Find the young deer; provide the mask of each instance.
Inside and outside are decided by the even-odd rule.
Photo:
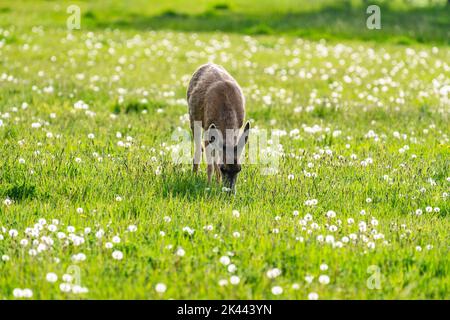
[[[197,69],[190,82],[187,93],[191,128],[194,139],[194,147],[193,170],[196,174],[202,157],[202,127],[205,131],[205,147],[207,162],[208,183],[210,183],[214,169],[218,182],[223,178],[224,186],[234,191],[238,173],[241,171],[240,157],[248,139],[250,124],[247,123],[241,136],[239,138],[239,130],[242,126],[245,115],[245,100],[241,89],[236,81],[223,67],[213,64],[206,64]]]

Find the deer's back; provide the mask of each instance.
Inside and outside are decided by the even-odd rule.
[[[194,121],[201,121],[203,128],[207,128],[211,123],[215,123],[220,129],[240,128],[242,126],[245,114],[245,101],[241,89],[235,79],[222,67],[214,64],[207,64],[200,67],[194,74],[189,84],[187,95],[191,123]]]

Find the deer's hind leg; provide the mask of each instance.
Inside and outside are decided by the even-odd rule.
[[[193,134],[194,143],[194,147],[193,168],[193,172],[196,173],[198,172],[199,164],[201,163],[202,155],[202,148],[203,150],[202,143],[202,129],[201,125],[197,124],[197,122],[194,122],[194,125],[191,125],[192,134]]]

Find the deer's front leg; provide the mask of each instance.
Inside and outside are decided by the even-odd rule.
[[[207,141],[205,141],[205,149],[207,165],[208,184],[211,184],[212,177],[214,166],[214,154],[213,145],[209,144],[209,142]]]
[[[220,168],[218,164],[218,159],[219,161],[218,157],[215,157],[214,163],[214,167],[217,181],[219,184],[221,181],[221,175]]]

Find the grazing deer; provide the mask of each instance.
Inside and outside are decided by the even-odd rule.
[[[250,122],[247,123],[241,136],[239,136],[239,130],[242,126],[245,115],[245,99],[241,89],[236,81],[223,67],[213,64],[207,64],[200,67],[193,75],[190,81],[187,93],[187,99],[189,107],[190,124],[194,140],[194,147],[193,170],[196,174],[202,157],[202,129],[205,130],[205,147],[207,162],[208,183],[210,183],[214,169],[218,182],[222,178],[225,186],[234,192],[237,176],[241,169],[240,157],[248,140]]]

